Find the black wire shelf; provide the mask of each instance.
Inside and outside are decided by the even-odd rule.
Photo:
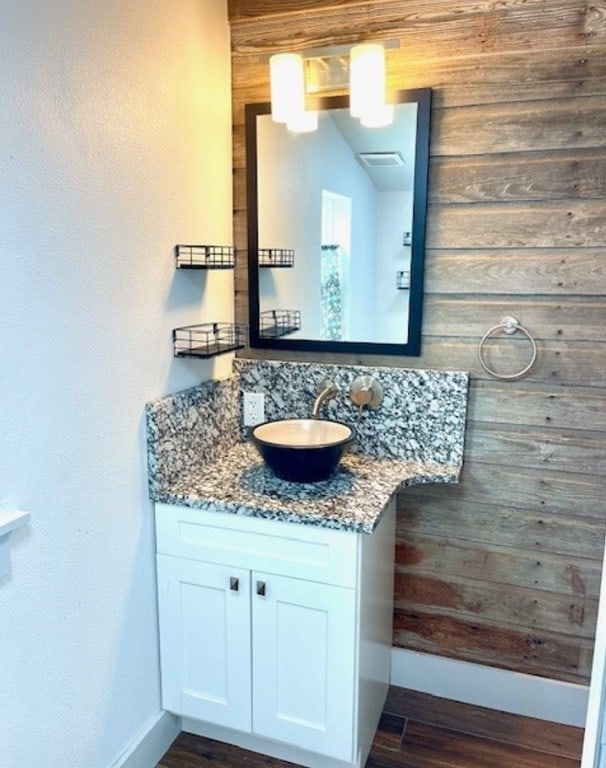
[[[287,249],[268,248],[270,249],[258,249],[258,266],[265,268],[273,268],[277,267],[284,268],[289,268],[294,266],[294,250]]]
[[[174,357],[201,358],[209,358],[244,348],[246,341],[246,327],[229,323],[204,323],[177,328],[173,330]]]
[[[300,330],[301,326],[301,312],[298,310],[268,310],[260,313],[259,320],[259,333],[262,338],[279,338]]]
[[[230,246],[208,245],[193,245],[177,244],[175,248],[176,267],[179,269],[233,269],[235,265],[234,249]]]

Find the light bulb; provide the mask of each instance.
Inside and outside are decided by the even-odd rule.
[[[291,53],[282,53],[270,56],[270,83],[272,119],[278,123],[286,123],[295,116],[304,111],[304,86],[303,59],[299,54]]]
[[[381,44],[365,43],[353,47],[350,51],[350,112],[352,116],[365,119],[369,121],[373,119],[373,114],[379,114],[385,106],[385,51]]]
[[[303,111],[289,119],[287,123],[287,129],[290,131],[300,133],[306,133],[315,131],[318,127],[318,111]]]
[[[394,109],[393,105],[387,105],[378,106],[372,113],[365,113],[360,116],[360,122],[363,126],[371,128],[377,128],[386,126],[392,124],[394,119]]]

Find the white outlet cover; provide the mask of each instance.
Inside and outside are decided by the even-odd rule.
[[[265,416],[264,405],[265,397],[264,393],[255,393],[243,392],[243,422],[244,426],[255,426],[265,421]]]

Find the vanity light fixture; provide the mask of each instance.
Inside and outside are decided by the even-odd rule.
[[[299,54],[291,53],[282,53],[270,56],[270,86],[272,110],[272,119],[278,123],[285,123],[288,129],[294,132],[310,132],[317,129],[318,121],[318,113],[305,110],[305,94],[303,57]]]
[[[399,47],[399,41],[395,39],[377,43],[363,43],[348,47],[309,50],[302,53],[278,53],[269,58],[272,120],[286,124],[288,129],[294,132],[310,132],[316,130],[318,123],[318,112],[305,109],[305,94],[350,88],[350,111],[365,127],[381,127],[393,123],[393,106],[386,103],[385,90],[386,75],[385,50]]]
[[[269,61],[270,69],[270,86],[273,122],[285,123],[299,112],[304,111],[304,88],[303,59],[299,54],[291,53],[282,53],[271,56]]]
[[[379,127],[391,124],[393,120],[393,106],[385,103],[385,50],[382,44],[376,43],[364,43],[351,48],[350,55],[349,77],[350,99],[350,112],[352,116],[359,118],[362,125],[369,127]]]

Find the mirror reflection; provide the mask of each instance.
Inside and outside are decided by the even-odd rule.
[[[252,346],[419,354],[426,193],[429,91],[399,92],[392,125],[367,129],[350,116],[346,98],[324,99],[317,132],[292,134],[284,125],[272,122],[268,105],[248,105],[249,272]]]

